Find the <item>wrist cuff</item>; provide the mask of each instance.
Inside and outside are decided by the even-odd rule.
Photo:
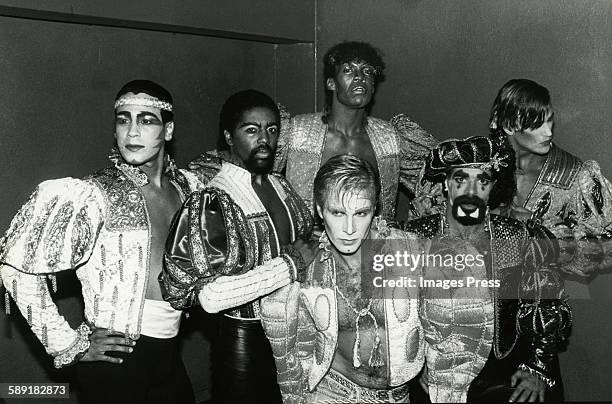
[[[538,378],[544,382],[547,386],[549,388],[555,387],[556,381],[549,377],[545,376],[542,372],[527,365],[523,363],[521,363],[518,368],[523,371],[525,371]]]
[[[58,369],[72,364],[78,360],[79,356],[87,351],[90,346],[89,336],[92,332],[90,328],[86,323],[82,323],[77,329],[77,337],[72,345],[55,356],[54,361],[54,366]]]

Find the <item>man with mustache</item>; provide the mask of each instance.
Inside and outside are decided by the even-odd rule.
[[[313,193],[314,175],[322,164],[334,156],[344,154],[355,155],[371,163],[379,172],[381,185],[381,216],[387,220],[395,218],[395,213],[399,183],[412,195],[424,157],[438,141],[405,115],[398,115],[388,121],[369,116],[377,87],[384,79],[384,63],[378,51],[368,43],[346,41],[331,47],[324,57],[324,85],[326,97],[326,104],[323,112],[284,117],[275,158],[274,171],[283,173],[314,214]],[[190,168],[197,168],[205,158],[199,158],[191,163]]]
[[[1,280],[47,352],[54,357],[56,368],[75,364],[82,400],[87,403],[194,403],[194,395],[178,349],[177,337],[182,313],[163,301],[157,278],[162,269],[163,248],[172,217],[184,199],[202,185],[194,175],[176,167],[166,151],[166,143],[173,138],[174,128],[172,97],[166,89],[149,80],[136,80],[128,83],[119,90],[114,103],[114,135],[116,143],[111,156],[111,165],[83,179],[65,178],[42,182],[15,217],[0,244],[0,268]],[[51,289],[55,289],[55,273],[65,270],[75,270],[81,284],[86,320],[74,330],[58,312]]]
[[[306,205],[282,176],[270,173],[280,127],[279,110],[271,97],[254,90],[246,90],[230,96],[223,106],[220,116],[219,151],[206,154],[198,173],[208,184],[203,191],[194,193],[185,203],[173,222],[166,247],[165,269],[160,279],[166,299],[177,309],[183,309],[198,303],[209,313],[224,313],[218,320],[218,335],[213,344],[213,399],[215,403],[281,403],[272,352],[259,318],[259,298],[296,280],[313,258],[317,243],[306,243],[311,234],[313,221]]]
[[[556,273],[539,270],[541,263],[555,258],[556,244],[548,238],[531,241],[526,225],[517,220],[493,214],[488,211],[509,200],[514,192],[514,152],[504,143],[495,143],[486,137],[472,137],[467,139],[443,141],[426,159],[424,180],[441,184],[446,198],[446,212],[417,219],[404,224],[404,230],[418,234],[427,241],[425,251],[429,254],[450,254],[461,266],[442,264],[425,265],[423,278],[468,280],[468,276],[480,282],[446,289],[422,288],[420,314],[426,341],[426,367],[420,383],[432,402],[467,402],[542,401],[546,398],[559,399],[555,386],[560,382],[551,371],[555,354],[562,347],[570,328],[570,307],[558,299],[562,283]],[[467,257],[481,257],[469,261]]]

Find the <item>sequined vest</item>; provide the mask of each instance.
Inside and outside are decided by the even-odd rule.
[[[490,281],[500,280],[500,288],[491,288],[494,307],[494,321],[495,325],[493,343],[493,350],[496,357],[500,359],[505,357],[511,352],[517,341],[516,322],[518,307],[525,241],[528,236],[527,231],[522,223],[514,219],[492,214],[490,218],[491,224],[491,246],[492,262],[490,274]],[[407,222],[404,226],[405,231],[417,234],[423,238],[430,239],[442,235],[441,214],[435,214]]]
[[[313,202],[313,188],[315,175],[323,162],[321,161],[325,145],[327,125],[322,122],[320,113],[297,115],[291,121],[287,158],[286,175],[287,180],[293,185],[297,192],[306,202],[310,209],[314,209]],[[381,211],[384,218],[389,220],[394,218],[400,168],[399,157],[399,143],[398,136],[394,127],[390,122],[368,116],[366,130],[375,153],[381,185]]]
[[[140,325],[147,284],[149,280],[150,234],[150,223],[145,199],[139,188],[125,174],[115,167],[108,167],[84,179],[96,185],[103,195],[105,208],[104,223],[99,232],[96,244],[89,260],[77,274],[83,286],[82,291],[85,304],[85,316],[89,322],[97,326],[123,332],[133,338],[138,338],[140,334]],[[198,181],[189,173],[175,169],[171,181],[179,191],[183,200],[187,197]]]
[[[228,162],[223,162],[218,174],[213,177],[207,185],[207,188],[217,188],[227,193],[230,197],[244,212],[254,240],[251,244],[253,251],[246,254],[254,257],[254,266],[260,265],[278,256],[280,252],[279,238],[272,220],[265,207],[251,185],[251,172]],[[273,187],[284,206],[290,223],[291,229],[290,239],[295,240],[311,233],[313,224],[312,217],[307,208],[291,186],[281,175],[271,174],[268,178]],[[259,305],[258,300],[225,312],[230,316],[242,318],[259,318]]]

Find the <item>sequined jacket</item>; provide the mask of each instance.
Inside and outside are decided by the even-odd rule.
[[[488,275],[492,281],[499,280],[500,288],[490,288],[493,307],[492,331],[482,324],[482,333],[478,333],[479,343],[475,345],[470,370],[452,383],[440,375],[452,373],[454,362],[434,360],[435,355],[430,346],[426,350],[426,359],[430,380],[435,384],[428,387],[433,402],[465,402],[469,385],[482,369],[491,350],[499,360],[510,354],[517,342],[520,335],[524,335],[531,348],[529,357],[525,359],[524,365],[541,376],[549,377],[554,355],[564,348],[571,328],[571,309],[566,302],[552,296],[558,297],[562,289],[562,282],[557,273],[547,271],[542,267],[546,261],[555,259],[549,240],[532,240],[524,224],[511,218],[490,214],[490,233],[491,265]],[[406,231],[415,233],[424,239],[432,239],[441,236],[443,228],[441,213],[406,222],[402,227]],[[461,318],[461,322],[468,323],[467,318],[462,318],[467,312],[462,312],[450,317]],[[424,325],[435,319],[421,318]],[[443,325],[460,328],[461,323]],[[486,352],[477,350],[483,346],[489,346]],[[421,308],[428,303],[421,301]],[[422,309],[421,316],[427,315]]]
[[[330,368],[337,348],[338,332],[338,303],[330,263],[333,257],[321,261],[322,250],[309,267],[307,279],[303,284],[294,283],[267,296],[261,301],[261,317],[265,332],[270,342],[276,363],[278,383],[285,403],[305,403],[309,391],[314,390]],[[418,316],[418,300],[405,288],[395,288],[387,295],[399,298],[385,298],[384,303],[387,354],[386,358],[389,386],[398,386],[414,378],[422,369],[424,357],[424,342]],[[370,235],[371,240],[384,239],[395,243],[400,242],[404,249],[410,250],[410,245],[407,240],[415,237],[394,229],[382,235],[373,229]]]
[[[189,307],[199,302],[207,312],[225,311],[229,315],[240,318],[257,318],[259,313],[258,298],[288,284],[293,280],[291,274],[295,269],[295,264],[289,255],[282,253],[278,235],[269,214],[252,187],[250,172],[215,155],[208,155],[206,160],[209,167],[219,167],[219,171],[210,179],[205,189],[191,195],[173,221],[165,251],[164,270],[160,277],[164,297],[176,310]],[[309,238],[312,232],[313,220],[306,206],[286,180],[281,175],[271,174],[268,178],[285,208],[291,227],[291,240]]]
[[[583,278],[592,275],[593,267],[592,262],[601,263],[606,270],[612,266],[612,184],[602,174],[598,163],[592,160],[583,161],[553,144],[539,175],[524,201],[523,207],[534,213],[534,218],[544,227],[552,232],[556,238],[581,240],[572,248],[568,248],[565,254],[561,255],[556,267],[568,274]],[[441,185],[419,180],[413,204],[422,216],[445,212],[445,198],[442,193]],[[602,253],[585,258],[584,252],[590,244],[598,244]]]
[[[376,157],[381,185],[381,215],[388,220],[394,220],[399,181],[413,193],[425,157],[438,141],[405,115],[397,115],[389,122],[371,117],[367,118],[366,130]],[[274,169],[279,172],[286,170],[286,177],[313,212],[313,187],[315,175],[321,165],[327,130],[327,125],[323,123],[321,113],[299,115],[283,121],[277,147]]]
[[[602,174],[598,163],[591,160],[583,162],[575,156],[554,145],[549,153],[539,176],[525,200],[523,206],[534,213],[536,218],[548,229],[559,238],[565,238],[569,237],[579,240],[587,238],[596,243],[598,239],[609,240],[612,236],[612,185]],[[585,241],[575,252],[572,259],[560,268],[570,274],[581,276],[592,275],[584,271],[591,266],[584,265],[584,258],[581,253],[581,247],[587,246]],[[610,254],[610,250],[604,252],[598,261],[605,257],[605,253]],[[607,249],[611,248],[608,241]]]
[[[36,189],[14,218],[2,241],[0,256],[2,281],[37,337],[50,355],[54,356],[57,368],[72,361],[86,337],[70,327],[53,303],[47,283],[47,277],[64,270],[75,269],[81,283],[86,321],[91,325],[121,332],[136,340],[140,334],[141,318],[147,285],[149,268],[150,222],[144,197],[138,186],[121,170],[115,167],[108,167],[84,179],[66,178],[42,182]],[[184,200],[191,191],[200,187],[200,182],[189,172],[173,169],[170,171],[171,181]]]

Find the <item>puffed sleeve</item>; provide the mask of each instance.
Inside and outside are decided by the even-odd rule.
[[[609,180],[604,177],[597,162],[593,161],[586,161],[582,165],[575,181],[563,204],[561,211],[554,216],[548,217],[544,224],[551,229],[559,238],[563,239],[564,253],[559,262],[560,267],[564,272],[584,277],[590,276],[596,271],[609,270],[612,264],[612,186]]]
[[[42,182],[22,207],[12,221],[10,226],[3,238],[0,251],[1,275],[2,282],[37,337],[44,345],[48,353],[56,357],[55,362],[57,368],[71,362],[76,350],[85,343],[83,334],[78,330],[73,330],[59,313],[51,297],[47,282],[47,275],[51,276],[56,272],[76,268],[89,259],[103,221],[103,200],[96,186],[86,181],[71,178]]]
[[[166,244],[164,258],[164,269],[160,275],[160,284],[164,298],[176,309],[187,308],[199,302],[206,311],[213,313],[232,308],[252,301],[290,283],[297,276],[294,261],[285,253],[258,266],[254,265],[257,254],[254,235],[242,210],[230,198],[225,192],[214,188],[208,188],[202,191],[193,193],[174,218]]]
[[[420,172],[425,158],[432,148],[436,147],[438,140],[405,115],[401,114],[393,117],[391,121],[399,137],[400,161],[400,175],[399,179],[400,183],[414,195]]]
[[[293,121],[291,118],[290,114],[285,107],[279,104],[279,107],[281,119],[281,124],[280,133],[277,142],[277,146],[275,154],[275,159],[273,167],[273,171],[280,173],[283,173],[286,167],[288,151],[293,129]]]
[[[597,162],[591,160],[584,162],[577,178],[578,186],[577,191],[574,197],[573,205],[575,208],[577,219],[577,225],[575,230],[576,236],[600,236],[605,233],[612,234],[612,185],[609,180],[602,175],[600,168]]]
[[[263,298],[260,305],[260,314],[263,327],[270,342],[277,369],[277,381],[285,404],[297,404],[306,402],[308,388],[308,373],[314,357],[314,350],[316,331],[314,322],[300,296],[300,284],[296,282],[280,289]]]

